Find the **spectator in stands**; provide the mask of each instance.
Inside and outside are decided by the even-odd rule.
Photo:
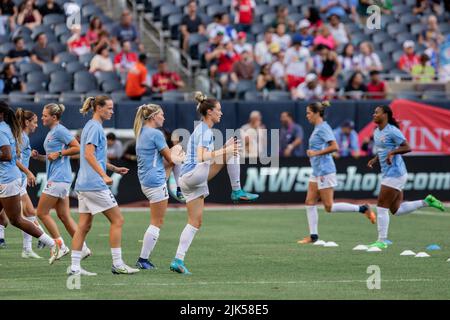
[[[131,69],[138,60],[136,53],[132,52],[131,49],[131,43],[128,41],[124,41],[122,44],[122,50],[120,53],[115,56],[114,61],[115,68],[120,74],[123,80],[126,76],[127,72]]]
[[[368,138],[364,138],[361,145],[361,150],[363,154],[364,155],[368,157],[372,157],[377,154],[376,153],[374,139],[373,135],[372,135]]]
[[[319,79],[322,85],[324,85],[329,90],[334,89],[333,91],[334,93],[337,85],[337,78],[341,71],[341,66],[336,52],[331,50],[325,45],[319,45],[316,50],[317,54],[314,58],[316,70],[317,74],[319,74]]]
[[[427,54],[430,59],[429,64],[436,70],[440,69],[439,68],[439,56],[440,52],[439,51],[439,47],[437,41],[430,39],[427,43],[427,47],[424,52]]]
[[[284,51],[288,49],[290,47],[291,43],[291,37],[287,34],[286,33],[286,28],[285,24],[281,23],[279,24],[278,24],[276,28],[276,32],[273,35],[273,42],[278,43],[280,47],[281,50]]]
[[[433,67],[429,62],[430,59],[426,53],[422,53],[424,54],[421,54],[419,59],[419,63],[413,65],[412,69],[411,70],[411,75],[413,76],[413,80],[416,81],[423,83],[428,83],[433,82],[436,75],[436,71]]]
[[[206,30],[206,34],[208,38],[209,39],[214,38],[217,34],[219,32],[223,33],[225,36],[225,29],[221,22],[222,13],[216,13],[213,17],[213,18],[212,22],[207,25]]]
[[[237,36],[237,40],[235,44],[234,45],[235,51],[239,54],[241,54],[244,50],[250,52],[253,56],[253,48],[252,44],[248,43],[247,40],[247,35],[245,32],[241,31],[242,32],[239,32]]]
[[[279,144],[280,148],[279,153],[281,157],[301,157],[305,155],[303,144],[303,140],[304,136],[303,128],[298,124],[294,122],[294,118],[291,112],[283,111],[280,118],[281,124],[279,139],[280,139]]]
[[[333,155],[335,158],[348,157],[359,158],[360,154],[358,138],[358,134],[354,129],[354,123],[350,120],[346,120],[341,126],[333,130],[336,139],[336,143],[337,143],[339,147],[339,151],[334,153]]]
[[[3,68],[1,75],[1,79],[2,79],[4,84],[3,93],[5,94],[9,94],[10,92],[17,91],[22,91],[22,93],[25,89],[24,85],[16,73],[16,70],[13,63],[6,63]]]
[[[269,28],[265,31],[264,35],[264,39],[256,44],[254,54],[256,63],[260,65],[261,66],[265,64],[270,64],[272,61],[272,55],[269,49],[270,46],[273,42],[273,28]]]
[[[358,65],[358,70],[362,72],[364,75],[368,75],[370,71],[375,70],[382,71],[383,67],[379,57],[374,51],[372,44],[367,41],[365,41],[360,44],[360,53],[357,57]]]
[[[438,20],[437,19],[435,15],[430,15],[427,20],[427,29],[422,32],[419,36],[418,41],[419,43],[428,47],[428,45],[429,41],[435,41],[439,44],[440,44],[444,41],[444,37],[439,28]]]
[[[320,45],[325,45],[331,49],[331,50],[335,50],[335,49],[337,45],[335,40],[329,29],[327,25],[322,25],[319,29],[319,31],[317,35],[314,40],[314,46],[316,47]]]
[[[56,57],[55,52],[52,48],[48,47],[48,40],[46,34],[43,32],[37,35],[35,39],[36,44],[33,48],[31,54],[31,58],[32,62],[36,63],[42,66],[44,64],[50,62],[57,62],[57,58]]]
[[[324,96],[323,89],[316,74],[311,73],[306,76],[305,82],[301,83],[298,87],[291,90],[291,96],[293,100],[322,100]]]
[[[182,49],[186,52],[188,52],[189,35],[194,33],[205,34],[205,28],[203,22],[201,18],[197,13],[197,5],[195,0],[190,0],[187,6],[187,15],[183,16],[182,21],[180,26],[181,36],[180,41],[181,39],[180,45]]]
[[[441,0],[416,0],[416,3],[414,8],[413,9],[413,13],[416,14],[421,15],[426,13],[429,7],[435,14],[439,15],[442,14],[441,5]],[[445,6],[448,6],[448,1],[443,1],[445,2]]]
[[[342,53],[339,57],[339,61],[341,65],[342,71],[344,74],[347,73],[352,73],[357,70],[358,66],[358,59],[356,55],[354,54],[355,50],[353,44],[349,43],[344,46]]]
[[[348,1],[346,0],[321,0],[320,3],[320,13],[324,14],[327,18],[333,14],[338,16],[341,18],[345,17],[347,13],[349,10]]]
[[[101,48],[105,46],[106,46],[114,51],[114,48],[111,47],[111,43],[110,39],[109,34],[106,30],[101,30],[98,35],[98,39],[96,43],[92,44],[91,43],[92,48],[92,52],[96,52]]]
[[[270,69],[270,73],[274,78],[276,82],[278,88],[283,89],[285,89],[286,85],[285,83],[286,73],[286,68],[284,64],[285,52],[281,50],[280,50],[279,46],[275,46],[271,51],[272,53],[275,57],[275,61],[271,64]]]
[[[353,73],[348,82],[344,90],[345,92],[345,97],[348,99],[355,100],[359,100],[363,99],[364,96],[367,91],[367,88],[364,83],[364,76],[362,72],[356,71],[358,72]]]
[[[309,20],[310,24],[310,30],[313,36],[315,36],[318,30],[323,24],[323,23],[320,16],[319,10],[315,7],[309,7],[306,13],[305,17]]]
[[[123,147],[122,143],[116,136],[113,132],[109,132],[106,137],[107,139],[107,156],[108,160],[116,160],[122,158],[123,152]]]
[[[26,49],[25,48],[25,43],[23,38],[19,36],[19,37],[14,38],[14,40],[15,48],[10,50],[4,60],[5,63],[14,63],[16,66],[21,64],[22,63],[26,63],[30,62],[30,52]]]
[[[78,56],[91,52],[91,49],[90,44],[88,40],[85,36],[81,34],[81,25],[77,24],[73,24],[75,25],[72,25],[71,30],[72,36],[67,40],[67,44],[70,52],[73,53]]]
[[[237,32],[235,29],[231,23],[230,25],[230,18],[228,14],[226,13],[222,13],[220,16],[220,24],[224,30],[225,37],[228,37],[233,41],[237,40]]]
[[[110,72],[114,71],[114,66],[109,54],[109,48],[106,46],[104,46],[97,50],[96,54],[92,59],[90,63],[90,67],[89,72],[96,74],[99,72]]]
[[[279,24],[284,24],[285,26],[285,30],[289,30],[293,32],[295,32],[295,23],[291,20],[289,20],[289,11],[288,7],[284,5],[280,5],[279,7],[278,5],[276,17],[272,23],[272,28],[277,28]]]
[[[170,71],[169,72],[167,64],[164,60],[160,60],[158,64],[158,70],[152,77],[152,91],[155,93],[161,93],[172,90],[176,90],[184,88],[185,84],[178,73]]]
[[[286,65],[286,78],[285,80],[287,88],[289,91],[293,88],[295,88],[304,81],[307,74],[312,70],[313,66],[312,60],[310,56],[309,50],[301,46],[301,40],[298,35],[294,35],[293,40],[293,45],[286,51],[285,60],[284,64]]]
[[[243,142],[243,153],[246,158],[257,158],[263,155],[267,155],[267,136],[265,133],[266,126],[262,122],[262,114],[258,111],[255,110],[250,113],[248,122],[240,128],[241,138]]]
[[[240,60],[240,56],[235,52],[233,44],[230,39],[224,39],[224,49],[220,53],[218,57],[217,72],[217,76],[225,96],[228,90],[228,85],[231,79],[231,73],[233,68],[233,64]]]
[[[370,81],[367,86],[367,98],[370,99],[386,99],[387,89],[385,82],[381,80],[380,76],[380,72],[376,70],[372,70],[370,73]]]
[[[339,16],[335,14],[333,14],[328,17],[329,23],[328,27],[331,34],[336,43],[336,46],[349,43],[349,34],[347,29],[343,23],[341,21]]]
[[[61,8],[59,4],[54,1],[56,0],[46,0],[46,2],[42,5],[39,7],[39,11],[42,16],[43,17],[49,14],[64,14],[64,10]]]
[[[231,80],[229,88],[230,91],[235,92],[239,81],[248,80],[253,80],[253,77],[255,69],[254,65],[251,51],[244,50],[240,56],[240,60],[234,62],[230,76]]]
[[[13,0],[0,0],[0,10],[2,13],[2,14],[10,17],[15,19],[15,16],[16,18],[18,12]]]
[[[42,17],[38,10],[35,8],[33,0],[24,0],[20,5],[18,11],[17,20],[17,24],[22,26],[26,26],[27,28],[32,29],[41,24],[42,22]]]
[[[133,64],[132,68],[128,72],[126,81],[125,90],[126,94],[130,99],[135,100],[140,100],[143,96],[147,95],[151,95],[151,90],[147,80],[147,76],[148,72],[146,66],[146,62],[147,58],[145,54],[140,54],[137,62]]]
[[[10,16],[4,13],[1,7],[0,8],[0,36],[4,36],[6,35],[10,32],[14,30],[15,26],[14,19]]]
[[[95,16],[94,16],[90,18],[89,27],[86,33],[86,37],[88,41],[91,46],[95,44],[99,41],[99,36],[100,34],[103,30],[103,26],[102,22],[99,17]]]
[[[232,0],[232,6],[234,10],[235,14],[235,23],[239,32],[246,32],[246,33],[250,32],[254,17],[254,11],[256,4],[254,0]]]
[[[298,27],[299,31],[297,34],[298,34],[299,39],[301,39],[302,46],[309,49],[313,46],[314,41],[314,37],[310,34],[310,29],[311,23],[306,19],[302,19],[299,23]]]
[[[256,87],[258,91],[269,91],[279,89],[279,86],[276,81],[275,77],[270,74],[270,65],[268,64],[264,64],[261,68],[259,74],[257,78]]]
[[[122,159],[126,161],[135,162],[137,161],[136,150],[136,141],[137,140],[133,139],[128,141],[127,142],[124,147],[125,150],[123,154]]]
[[[224,33],[220,30],[214,37],[210,39],[210,42],[204,56],[205,60],[211,79],[214,79],[216,76],[218,63],[218,59],[221,54],[225,50],[223,40],[224,42]]]
[[[411,72],[412,66],[419,63],[419,58],[417,54],[416,56],[415,49],[415,45],[414,41],[410,40],[406,40],[403,44],[404,53],[400,58],[398,62],[398,68],[403,71],[409,73]]]
[[[138,45],[140,53],[144,51],[144,47],[140,42],[140,37],[137,28],[133,22],[133,16],[129,10],[124,10],[121,16],[121,20],[112,30],[112,43],[113,47],[117,47],[118,43],[123,43],[124,41],[128,41],[131,43],[135,43]]]

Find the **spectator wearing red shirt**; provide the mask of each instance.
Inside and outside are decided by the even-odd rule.
[[[253,21],[254,10],[256,5],[254,0],[233,0],[232,5],[236,13],[235,18],[235,22],[237,26],[238,31],[242,31],[247,33],[250,32]]]
[[[89,42],[85,36],[81,35],[81,25],[77,24],[74,24],[71,28],[72,36],[67,40],[69,51],[77,55],[78,56],[91,52],[91,48]]]
[[[131,45],[130,41],[124,41],[122,44],[122,51],[114,57],[114,64],[115,68],[120,74],[122,78],[122,80],[127,78],[126,77],[127,73],[134,65],[138,60],[136,53],[132,52],[131,51]]]
[[[88,30],[86,34],[86,37],[89,42],[90,45],[96,44],[98,41],[100,32],[103,31],[103,26],[101,21],[99,17],[95,16],[94,16],[92,17],[91,17]]]
[[[158,72],[152,76],[152,91],[155,93],[162,93],[166,91],[175,90],[180,89],[185,87],[185,83],[181,78],[176,72],[172,72],[168,70],[167,63],[164,61],[160,61],[158,64]]]
[[[222,50],[218,57],[218,64],[217,69],[219,80],[221,84],[225,95],[228,89],[228,85],[231,79],[230,78],[234,63],[240,60],[240,56],[234,49],[233,44],[230,39],[224,39],[224,50]]]
[[[146,60],[147,58],[145,54],[140,54],[139,59],[128,72],[127,77],[125,89],[126,94],[130,99],[135,100],[139,100],[145,95],[151,95],[150,87],[147,82],[147,74],[148,72],[146,66]]]
[[[414,41],[410,40],[406,40],[403,44],[404,53],[400,58],[398,62],[398,68],[408,73],[410,73],[413,66],[414,65],[420,63],[419,58],[415,53],[415,45]]]
[[[309,31],[310,29],[312,35],[315,36],[319,28],[323,25],[323,21],[321,20],[319,10],[315,7],[309,7],[305,16],[309,21],[310,22]]]
[[[372,70],[370,73],[370,81],[367,86],[368,99],[386,99],[387,88],[386,87],[385,82],[382,81],[379,76],[380,72],[376,70]]]

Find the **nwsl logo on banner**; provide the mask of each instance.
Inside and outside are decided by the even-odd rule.
[[[414,154],[420,154],[437,155],[450,154],[450,110],[440,108],[425,104],[407,100],[400,99],[392,102],[391,107],[394,113],[394,117],[399,121],[401,129],[412,149]],[[365,128],[360,131],[359,136],[360,142],[367,138],[371,137],[376,126],[374,123],[369,123]]]

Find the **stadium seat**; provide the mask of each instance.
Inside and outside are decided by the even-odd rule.
[[[380,33],[374,33],[372,37],[372,40],[374,44],[381,44],[392,39],[391,38],[388,33],[382,32],[378,32]]]
[[[50,82],[48,87],[48,91],[51,93],[58,93],[58,94],[65,91],[71,91],[71,84],[67,82]]]
[[[251,80],[242,80],[238,82],[236,89],[236,97],[239,98],[243,98],[246,91],[255,91],[256,89],[256,85],[255,81]]]
[[[66,21],[66,16],[63,14],[48,14],[43,17],[43,24],[45,25],[49,25],[53,27],[58,24],[65,23]]]
[[[425,90],[423,94],[423,98],[429,100],[446,100],[450,99],[450,95],[443,91],[437,91],[429,90]]]
[[[422,93],[420,92],[400,92],[396,94],[396,98],[399,99],[417,100],[421,99],[422,95]]]
[[[175,0],[175,5],[178,7],[183,8],[188,4],[189,0]]]
[[[42,69],[40,65],[33,63],[27,63],[25,64],[21,64],[19,69],[20,69],[19,71],[22,76],[24,76],[29,73],[32,72],[42,71]]]
[[[401,44],[395,41],[389,41],[382,44],[382,49],[385,53],[389,53],[393,52],[402,48]]]
[[[272,12],[271,13],[267,13],[262,16],[262,22],[265,27],[267,27],[271,26],[273,21],[275,20],[276,16],[276,14]]]
[[[168,28],[170,32],[172,41],[173,40],[177,40],[179,36],[180,32],[179,31],[179,27],[181,23],[183,16],[182,14],[173,14],[175,15],[170,15],[168,19]]]
[[[21,37],[27,36],[31,38],[32,31],[28,28],[24,26],[17,26],[10,38],[12,41],[15,37],[19,36],[23,36]]]
[[[54,26],[54,32],[57,37],[58,37],[62,34],[69,32],[71,31],[67,28],[67,27],[66,23],[62,23]]]
[[[165,101],[185,101],[185,99],[186,93],[181,91],[174,90],[170,90],[170,91],[163,92],[162,96],[162,100]]]
[[[153,14],[153,20],[156,21],[160,21],[160,10],[161,6],[169,2],[166,0],[151,0],[150,2],[151,6],[151,10]]]
[[[404,32],[397,34],[395,37],[398,43],[402,44],[407,40],[415,40],[415,37],[410,34],[412,33],[408,32]]]
[[[394,36],[397,34],[404,32],[408,32],[407,26],[404,25],[399,23],[392,23],[394,24],[389,24],[387,27],[387,31],[389,35]]]
[[[32,71],[28,73],[27,72],[26,79],[27,84],[30,82],[36,82],[47,83],[50,81],[50,77],[42,72],[43,71]]]
[[[75,102],[80,103],[83,101],[82,96],[80,93],[72,92],[62,92],[60,97],[59,101],[63,103],[70,102]]]
[[[107,93],[110,93],[116,91],[123,90],[124,88],[120,81],[108,80],[101,84],[101,90]]]
[[[89,4],[81,8],[81,10],[82,16],[88,18],[92,16],[93,15],[99,15],[103,13],[102,9],[98,7],[94,4]]]
[[[206,14],[211,17],[219,13],[228,13],[228,9],[222,5],[216,4],[217,5],[212,5],[208,6],[206,10]]]
[[[49,75],[54,72],[57,71],[64,71],[64,68],[59,64],[54,63],[52,62],[48,62],[43,65],[42,70],[45,74]]]
[[[273,12],[273,8],[265,4],[260,4],[255,7],[255,17],[260,17],[259,20],[260,22],[262,18],[261,18],[264,14],[271,13]]]
[[[400,58],[403,54],[404,53],[403,50],[397,50],[393,52],[392,53],[392,59],[387,60],[390,61],[388,60],[393,61],[394,61],[396,66]],[[393,70],[391,69],[385,69],[388,70]]]
[[[66,32],[65,32],[57,36],[57,38],[59,41],[59,42],[63,43],[67,43],[69,39],[70,39],[72,35],[71,35],[70,31]]]
[[[3,55],[7,55],[9,51],[15,48],[15,46],[14,44],[10,42],[7,42],[0,45],[0,53],[5,54]]]
[[[194,33],[196,34],[191,34],[189,37],[189,42],[188,40],[189,46],[189,54],[192,59],[198,60],[199,58],[198,47],[199,43],[203,42],[208,41],[208,38],[206,36],[199,34],[198,34]]]
[[[79,62],[88,67],[90,66],[91,59],[96,55],[92,53],[87,53],[78,57]]]
[[[27,93],[23,93],[18,91],[13,91],[8,94],[8,98],[11,103],[28,102],[32,102],[33,100],[33,96]]]
[[[68,73],[65,71],[56,71],[50,74],[50,82],[66,82],[70,84],[72,83],[72,75]]]
[[[48,44],[48,47],[52,48],[54,50],[55,54],[58,54],[67,50],[67,49],[66,45],[61,43],[57,41],[56,42],[52,42]]]
[[[291,96],[289,92],[285,91],[281,91],[275,90],[273,91],[269,91],[268,96],[268,100],[271,101],[282,101],[291,100]]]
[[[57,55],[58,60],[63,66],[69,63],[74,61],[78,61],[78,57],[76,55],[66,51],[67,52],[62,52]]]
[[[246,91],[244,95],[244,100],[247,101],[262,101],[264,100],[264,96],[262,92],[256,91]]]
[[[168,20],[171,15],[180,14],[182,14],[182,10],[178,7],[172,4],[168,4],[161,7],[160,10],[162,25],[163,30],[167,30],[169,29],[169,25]]]
[[[396,15],[401,16],[402,14],[412,12],[412,8],[411,7],[407,5],[395,4],[392,8],[392,12]]]
[[[58,101],[58,93],[41,92],[37,92],[34,96],[35,100],[35,102],[44,105],[49,103],[53,103]]]
[[[116,102],[122,101],[129,100],[128,96],[126,94],[123,90],[119,90],[121,91],[117,91],[110,93],[110,95],[113,101]]]
[[[399,23],[406,25],[420,24],[421,23],[420,20],[417,15],[415,15],[411,13],[403,13],[399,18]]]
[[[110,72],[99,72],[95,74],[97,81],[100,85],[107,81],[113,81],[120,82],[120,78],[117,74],[116,72],[112,71]]]
[[[37,35],[41,33],[45,33],[48,37],[49,34],[53,34],[53,32],[52,28],[48,25],[40,25],[34,28],[33,29],[31,35],[32,39],[35,39]]]
[[[27,80],[27,82],[25,84],[25,92],[29,94],[34,94],[38,92],[46,92],[46,82],[40,81],[35,81]]]
[[[81,71],[85,71],[86,69],[86,67],[81,63],[77,61],[73,61],[73,62],[68,63],[65,68],[67,73],[73,74],[76,72]]]
[[[76,80],[74,83],[74,88],[73,88],[75,92],[84,93],[91,91],[97,90],[98,88],[99,87],[95,84],[91,82],[85,82],[81,80]]]
[[[417,36],[418,35],[423,31],[425,30],[425,26],[421,24],[413,24],[411,27],[411,33],[413,36]]]

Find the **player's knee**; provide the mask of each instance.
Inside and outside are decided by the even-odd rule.
[[[121,217],[118,217],[114,220],[112,224],[117,227],[122,227],[124,223],[124,219],[123,216],[119,216]]]
[[[332,212],[332,204],[325,204],[324,207],[325,211],[328,213]]]
[[[306,199],[305,201],[305,205],[310,206],[316,205],[316,201],[312,199]]]

